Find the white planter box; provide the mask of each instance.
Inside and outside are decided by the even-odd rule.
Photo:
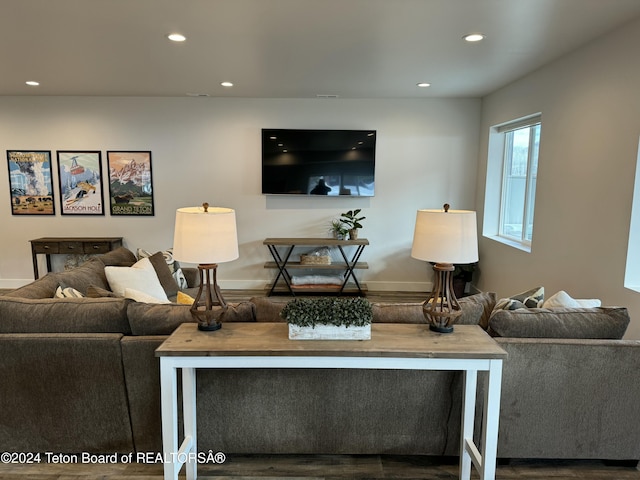
[[[369,340],[371,337],[371,325],[361,326],[351,326],[317,325],[314,327],[302,327],[289,324],[289,340]]]

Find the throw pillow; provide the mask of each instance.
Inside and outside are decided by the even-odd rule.
[[[496,304],[494,310],[515,310],[523,308],[536,308],[542,305],[544,298],[544,287],[537,287],[506,298],[500,299]]]
[[[582,300],[574,299],[565,291],[561,290],[543,302],[542,308],[552,308],[556,307],[573,308],[592,308],[601,306],[601,301],[597,299],[586,299]]]
[[[75,289],[74,288],[62,285],[59,285],[56,290],[54,297],[57,298],[81,298],[86,297],[82,293]]]
[[[162,304],[171,303],[168,299],[164,299],[153,297],[153,296],[135,289],[129,288],[125,288],[124,296],[137,302],[147,303],[154,304]]]
[[[172,273],[165,259],[163,252],[155,252],[157,253],[145,258],[148,258],[154,268],[155,272],[168,298],[176,295],[179,289],[179,285],[174,278]]]
[[[179,289],[189,288],[186,279],[178,262],[174,258],[172,248],[170,248],[163,251],[157,252],[161,254]],[[152,254],[148,251],[140,248],[137,251],[137,255],[138,259],[149,257],[156,254]],[[175,295],[175,292],[171,293],[167,292],[168,297],[169,296]]]
[[[123,267],[109,266],[105,267],[105,274],[112,291],[117,295],[124,297],[126,288],[134,289],[161,300],[168,300],[163,288],[157,276],[153,266],[148,258],[143,258],[130,267]]]
[[[176,301],[178,304],[185,305],[191,305],[194,303],[195,299],[189,295],[183,292],[179,291],[177,293],[177,297]]]

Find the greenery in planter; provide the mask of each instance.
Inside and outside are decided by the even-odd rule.
[[[346,225],[349,230],[362,228],[360,221],[365,219],[365,216],[358,217],[358,215],[361,211],[361,209],[356,209],[354,210],[350,210],[346,212],[341,214],[340,220]]]
[[[342,326],[364,326],[370,324],[373,318],[372,307],[369,301],[360,297],[322,297],[320,298],[296,298],[287,303],[280,314],[288,323],[302,327],[314,327],[319,324]]]
[[[344,239],[347,235],[349,230],[345,224],[341,220],[337,219],[332,219],[330,227],[330,231],[335,238],[340,239]]]

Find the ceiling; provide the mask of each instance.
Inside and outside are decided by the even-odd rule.
[[[640,16],[640,0],[0,0],[0,95],[185,96],[312,98],[322,95],[355,98],[476,97],[490,93],[541,66]],[[462,40],[463,34],[480,31],[487,36],[482,42],[471,44]],[[165,36],[178,31],[188,38],[182,44],[169,41]],[[24,83],[29,80],[40,81],[39,87],[29,87]],[[415,86],[419,81],[432,84],[427,89]],[[223,80],[235,83],[232,88],[219,85]]]

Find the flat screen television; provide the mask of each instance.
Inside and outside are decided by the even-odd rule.
[[[375,174],[376,130],[315,130],[293,129],[262,129],[262,194],[344,196],[374,196]]]

